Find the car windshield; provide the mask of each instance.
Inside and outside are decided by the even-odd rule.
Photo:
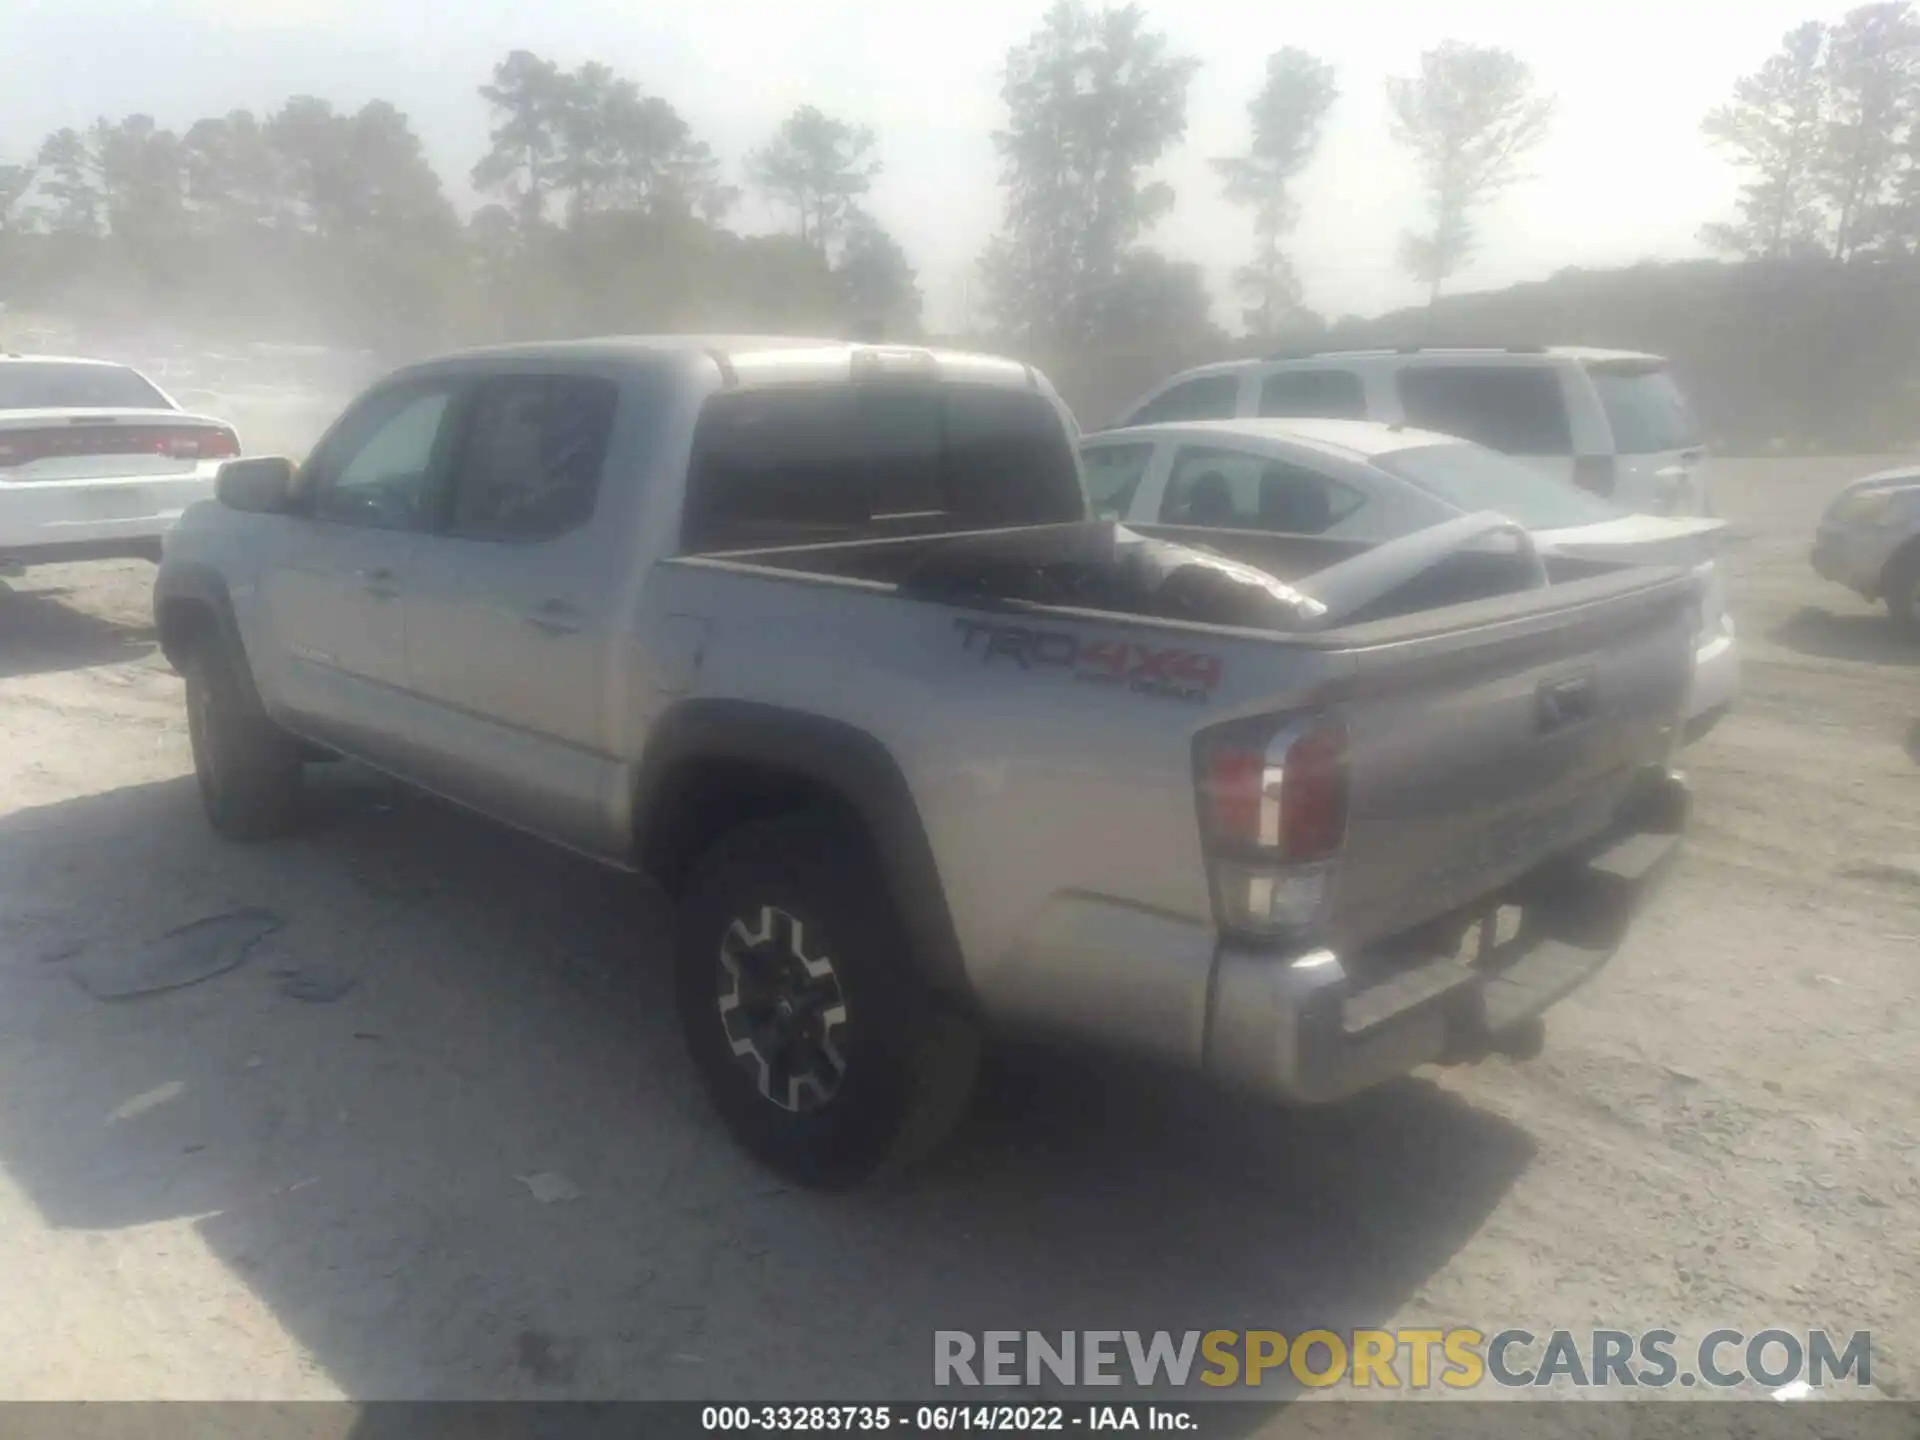
[[[1496,510],[1530,530],[1566,528],[1616,519],[1629,513],[1570,485],[1478,445],[1450,443],[1409,447],[1374,456],[1373,465],[1467,512]]]
[[[163,395],[135,371],[116,365],[46,361],[0,361],[0,411],[14,410],[80,408],[129,408],[172,409]]]
[[[1634,365],[1595,365],[1587,367],[1613,432],[1616,452],[1623,454],[1642,454],[1691,448],[1701,444],[1699,427],[1685,398],[1664,366],[1638,364]]]

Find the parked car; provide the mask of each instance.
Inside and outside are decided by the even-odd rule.
[[[1665,515],[1712,515],[1701,430],[1665,359],[1644,353],[1572,347],[1407,348],[1293,353],[1198,367],[1174,376],[1127,410],[1119,425],[1230,418],[1307,418],[1363,419],[1417,427],[1474,441],[1637,512]]]
[[[187,505],[211,498],[220,462],[241,453],[234,427],[212,416],[183,411],[164,391],[131,367],[101,360],[0,354],[0,565],[124,556],[159,557],[161,535]]]
[[[1812,556],[1813,567],[1823,577],[1849,587],[1868,600],[1884,602],[1892,618],[1908,636],[1920,640],[1920,465],[1874,473],[1845,487],[1824,510],[1818,525]]]
[[[529,345],[458,355],[401,370],[352,403],[305,461],[238,460],[169,536],[154,590],[159,643],[183,675],[199,795],[217,832],[263,838],[297,822],[303,760],[336,751],[609,865],[652,874],[677,902],[676,986],[681,1023],[699,1074],[736,1138],[765,1162],[809,1184],[846,1183],[931,1144],[961,1111],[983,1027],[1056,1032],[1162,1060],[1284,1101],[1327,1101],[1432,1062],[1536,1047],[1540,1013],[1604,963],[1683,828],[1686,793],[1673,774],[1699,585],[1687,570],[1539,556],[1522,533],[1503,555],[1475,548],[1512,522],[1473,515],[1374,547],[1311,537],[1221,534],[1222,559],[1089,517],[1069,416],[1044,378],[1013,360],[819,341],[679,337]]]
[[[1733,618],[1725,610],[1723,585],[1713,558],[1724,521],[1634,514],[1478,445],[1430,432],[1357,420],[1234,420],[1171,423],[1104,432],[1083,439],[1081,449],[1091,501],[1097,513],[1134,523],[1279,531],[1377,543],[1472,512],[1495,510],[1527,528],[1543,551],[1624,561],[1686,564],[1702,578],[1704,599],[1686,715],[1688,739],[1697,739],[1725,716],[1738,690],[1739,666]]]

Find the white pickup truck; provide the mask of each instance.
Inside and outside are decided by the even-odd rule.
[[[1297,536],[1220,535],[1238,560],[1089,517],[1070,419],[1041,375],[1010,360],[829,342],[673,338],[579,342],[468,353],[400,371],[354,402],[299,468],[281,459],[238,460],[170,535],[154,592],[161,645],[187,678],[190,732],[205,811],[222,834],[258,838],[297,821],[303,763],[336,752],[662,885],[678,902],[677,995],[689,1048],[722,1116],[754,1155],[807,1184],[848,1183],[924,1148],[960,1113],[982,1030],[1009,1027],[1090,1039],[1293,1103],[1335,1100],[1426,1063],[1533,1048],[1542,1011],[1605,962],[1684,824],[1685,791],[1671,771],[1701,595],[1687,571],[1540,555],[1510,521],[1476,514],[1377,546]]]

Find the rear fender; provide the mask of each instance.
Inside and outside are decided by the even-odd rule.
[[[694,859],[731,824],[823,799],[842,807],[864,827],[887,890],[908,936],[911,962],[932,989],[961,1002],[970,996],[964,963],[935,858],[914,797],[896,760],[881,741],[852,725],[774,706],[739,700],[688,699],[663,715],[650,734],[634,793],[636,866],[673,890]],[[763,795],[731,796],[724,817],[705,812],[693,790],[717,769],[768,780]]]

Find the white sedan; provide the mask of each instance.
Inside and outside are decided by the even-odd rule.
[[[36,562],[134,556],[158,559],[161,536],[186,506],[212,497],[218,465],[241,452],[235,429],[217,418],[185,412],[157,386],[130,367],[97,360],[0,354],[0,570]]]
[[[1708,582],[1687,714],[1687,737],[1697,740],[1727,712],[1739,687],[1733,620],[1724,611],[1724,588],[1713,559],[1724,521],[1635,514],[1476,444],[1429,432],[1365,421],[1238,419],[1165,423],[1100,432],[1081,439],[1081,452],[1092,509],[1100,515],[1133,523],[1265,530],[1375,541],[1402,536],[1466,513],[1495,510],[1530,530],[1541,549],[1571,556],[1696,566]]]

